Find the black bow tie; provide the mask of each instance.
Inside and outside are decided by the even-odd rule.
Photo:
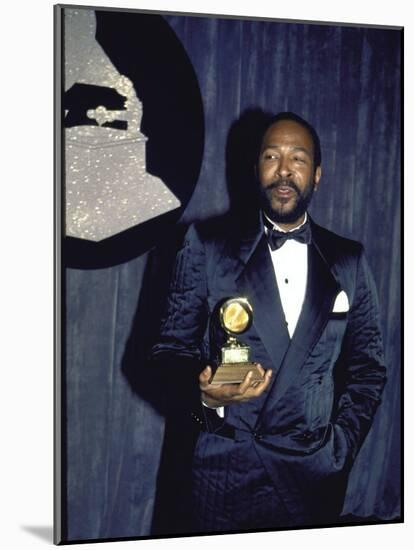
[[[289,239],[293,239],[303,244],[310,244],[311,240],[311,229],[308,221],[303,225],[299,229],[287,232],[283,232],[273,228],[269,228],[267,224],[267,238],[272,251],[278,249]]]

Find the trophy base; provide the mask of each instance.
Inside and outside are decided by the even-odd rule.
[[[223,384],[237,384],[242,382],[249,371],[253,372],[251,381],[262,381],[263,377],[257,366],[257,363],[241,362],[243,363],[226,363],[220,364],[214,374],[210,384],[214,385]]]

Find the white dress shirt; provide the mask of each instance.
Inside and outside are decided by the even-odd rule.
[[[280,248],[272,251],[269,246],[281,302],[285,317],[289,334],[292,339],[302,307],[305,296],[307,280],[308,263],[307,250],[307,245],[292,239],[288,239]],[[279,231],[286,232],[271,221],[267,218],[270,223]],[[301,225],[290,231],[296,230],[306,223],[307,219],[307,214],[305,214],[305,220]],[[269,230],[265,228],[266,233]]]
[[[285,317],[290,338],[292,338],[300,315],[304,300],[306,291],[308,266],[308,260],[307,245],[299,242],[293,239],[288,239],[280,248],[272,251],[269,246],[272,261],[282,306]],[[276,230],[283,232],[287,232],[273,222],[266,216],[269,223],[273,225]],[[220,417],[224,417],[224,406],[216,408],[217,413]],[[307,222],[307,213],[305,213],[305,218],[302,224],[289,231],[295,231]],[[268,232],[267,226],[264,232]]]

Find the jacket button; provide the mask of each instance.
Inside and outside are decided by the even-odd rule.
[[[192,413],[191,412],[191,416],[193,420],[200,424],[203,424],[203,422],[196,414]]]

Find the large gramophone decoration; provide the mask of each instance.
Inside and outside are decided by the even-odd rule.
[[[96,17],[94,11],[81,9],[65,9],[65,189],[66,207],[65,211],[66,235],[92,241],[100,241],[134,226],[179,207],[180,202],[161,179],[146,172],[146,137],[140,131],[143,108],[130,79],[119,72],[96,40]]]
[[[227,299],[219,303],[213,313],[211,321],[213,328],[213,339],[217,334],[218,324],[227,337],[226,341],[220,350],[218,364],[210,383],[215,385],[219,384],[236,383],[242,382],[245,378],[249,371],[252,372],[251,382],[263,380],[263,376],[258,368],[257,363],[251,361],[251,351],[249,346],[239,341],[237,337],[246,332],[250,327],[253,321],[253,309],[248,299],[241,297],[237,297]]]

